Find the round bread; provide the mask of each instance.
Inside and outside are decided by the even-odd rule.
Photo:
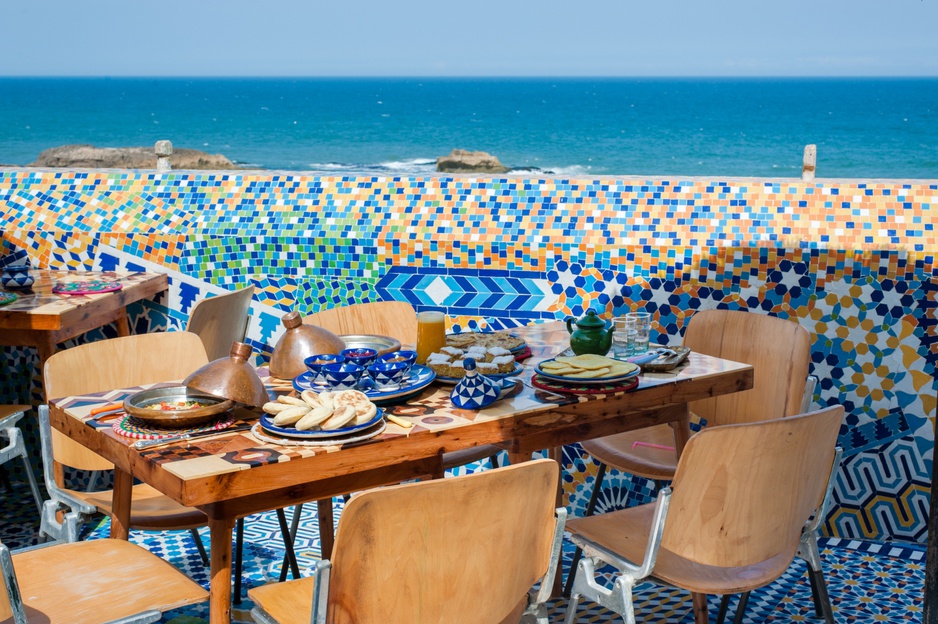
[[[310,412],[310,408],[307,406],[294,406],[281,412],[274,417],[273,424],[277,426],[290,426],[299,421]]]
[[[295,428],[300,431],[310,430],[318,427],[323,423],[332,417],[333,413],[332,407],[321,406],[311,410],[296,423]]]
[[[301,399],[312,408],[316,408],[321,406],[322,404],[319,398],[318,394],[310,390],[306,390],[301,393]]]
[[[301,399],[290,396],[284,395],[277,398],[277,401],[282,403],[296,406],[301,407],[310,407],[307,403]]]
[[[288,404],[277,402],[269,402],[264,404],[262,408],[264,412],[273,415],[279,414],[281,412],[294,407]]]
[[[321,428],[324,430],[333,430],[342,428],[356,418],[356,410],[351,406],[346,405],[336,408],[332,414],[332,416],[322,423]]]
[[[355,411],[357,417],[367,413],[373,405],[367,396],[362,392],[355,390],[345,390],[335,393],[332,398],[333,403],[336,408],[344,406],[352,407]]]

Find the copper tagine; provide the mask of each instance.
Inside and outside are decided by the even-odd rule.
[[[325,354],[337,354],[346,347],[345,342],[334,334],[320,327],[303,323],[302,318],[298,312],[294,311],[282,316],[282,322],[286,330],[275,345],[270,362],[270,371],[272,376],[282,379],[292,379],[306,371],[304,360],[312,355]]]
[[[186,378],[182,384],[186,387],[213,396],[227,399],[249,406],[260,406],[269,401],[269,395],[254,367],[249,361],[253,353],[251,346],[241,342],[234,342],[228,357],[217,359],[203,366]]]

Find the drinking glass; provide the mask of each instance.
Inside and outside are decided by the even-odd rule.
[[[627,317],[623,316],[614,319],[614,324],[615,330],[613,333],[613,353],[614,357],[623,357],[629,355],[628,323]]]
[[[445,316],[443,312],[435,311],[425,311],[417,314],[417,354],[416,363],[425,364],[429,355],[438,351],[446,345],[445,324]]]
[[[626,314],[626,331],[629,353],[633,355],[644,353],[648,351],[650,337],[651,321],[651,314],[647,312],[631,312]]]

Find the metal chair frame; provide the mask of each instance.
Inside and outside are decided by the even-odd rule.
[[[31,467],[21,431],[15,424],[26,414],[24,409],[0,419],[0,432],[6,433],[9,442],[0,449],[0,465],[4,464],[14,458],[18,457],[22,459],[29,486],[38,510],[42,513],[42,497],[38,488],[37,482]]]

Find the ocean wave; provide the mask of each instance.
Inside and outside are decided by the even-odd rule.
[[[422,169],[428,166],[432,166],[435,170],[436,159],[420,158],[413,159],[402,161],[391,161],[378,163],[377,166],[391,170],[405,170]]]

